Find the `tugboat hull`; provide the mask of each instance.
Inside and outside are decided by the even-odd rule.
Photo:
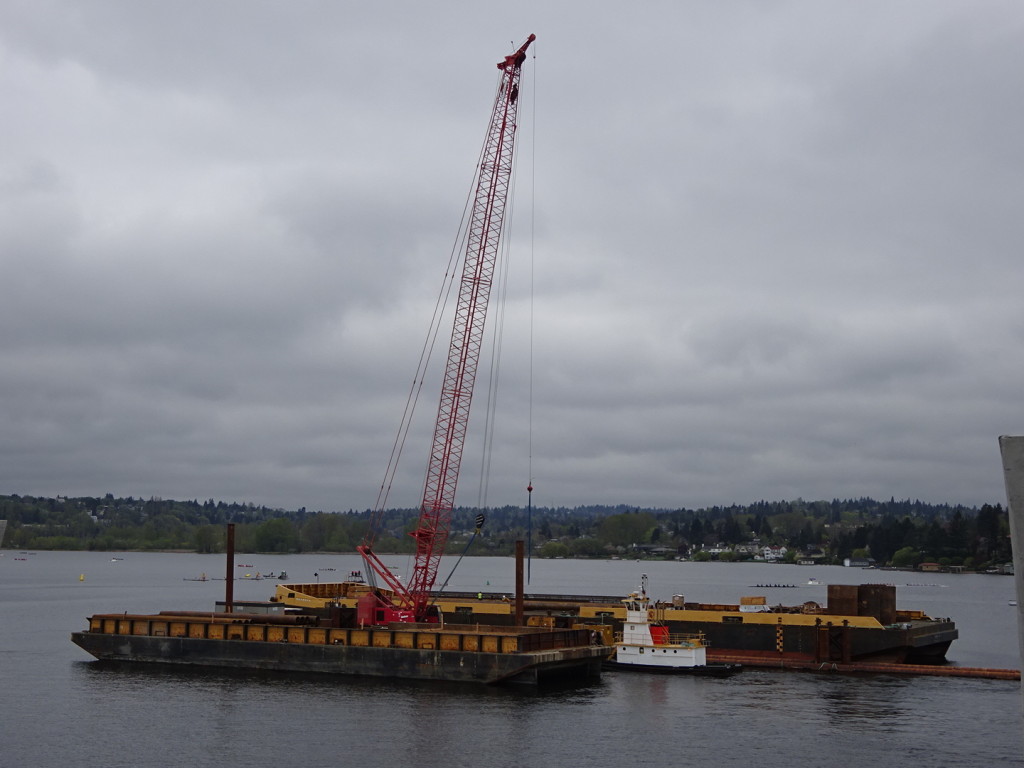
[[[737,663],[710,663],[698,666],[684,667],[670,667],[655,665],[622,664],[614,661],[609,661],[604,664],[606,669],[618,671],[639,671],[649,673],[672,675],[684,675],[714,677],[727,677],[742,671],[744,665]]]

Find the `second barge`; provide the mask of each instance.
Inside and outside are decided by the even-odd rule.
[[[896,589],[893,585],[866,584],[858,585],[829,585],[827,605],[808,602],[793,606],[769,606],[764,596],[742,597],[738,604],[712,604],[689,602],[679,595],[668,602],[651,604],[672,634],[701,635],[706,639],[708,661],[789,661],[813,664],[839,664],[874,663],[920,665],[944,665],[948,649],[959,633],[953,621],[946,618],[933,618],[918,610],[896,610]],[[626,613],[620,597],[537,595],[524,595],[527,623],[551,627],[608,624],[620,631]],[[273,604],[315,613],[338,612],[354,616],[359,598],[369,590],[367,585],[355,582],[277,585]],[[514,623],[514,604],[505,595],[484,593],[443,593],[434,599],[446,620],[466,625],[479,624],[509,626]]]

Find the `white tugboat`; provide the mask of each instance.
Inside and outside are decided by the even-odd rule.
[[[623,602],[626,608],[626,617],[620,634],[616,637],[615,656],[607,663],[611,668],[663,673],[725,676],[740,671],[742,667],[738,664],[708,664],[706,658],[706,645],[702,635],[670,635],[666,625],[657,620],[657,608],[652,608],[650,599],[647,594],[647,574],[642,577],[641,591],[631,593]]]

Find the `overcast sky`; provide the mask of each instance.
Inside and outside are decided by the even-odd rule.
[[[0,493],[214,499],[313,510],[364,509],[374,504],[471,181],[499,75],[494,64],[536,33],[525,69],[499,401],[486,503],[524,505],[531,478],[534,505],[624,504],[673,508],[772,500],[871,497],[974,504],[1005,502],[997,436],[1024,433],[1024,6],[1018,0],[946,2],[520,2],[516,4],[236,0],[217,2],[14,0],[0,5],[0,483]],[[440,375],[431,375],[388,505],[419,504]],[[458,502],[479,504],[480,439],[470,438]],[[479,427],[486,412],[480,383],[472,422]]]

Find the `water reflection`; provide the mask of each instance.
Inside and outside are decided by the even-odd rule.
[[[967,768],[981,765],[1022,766],[1019,683],[943,678],[848,677],[750,669],[724,680],[609,672],[598,685],[564,689],[492,688],[390,680],[139,665],[105,665],[92,661],[68,639],[91,612],[177,608],[207,609],[222,594],[219,586],[181,581],[183,575],[220,572],[210,558],[134,554],[114,566],[95,555],[54,553],[41,556],[33,571],[19,570],[0,586],[0,662],[6,694],[0,698],[4,764],[51,768],[76,763],[117,766],[170,763],[194,766],[359,764],[368,768],[405,765],[508,766],[622,762],[623,746],[643,740],[645,752],[635,764],[739,765],[782,760],[797,768],[847,761],[860,765],[890,765],[898,761]],[[785,570],[668,563],[643,566],[664,594],[689,593],[696,599],[736,599],[751,582],[797,580]],[[535,590],[620,593],[636,583],[640,567],[634,563],[551,561],[534,565]],[[1005,656],[999,643],[1015,646],[987,608],[971,618],[981,638],[973,647]],[[482,558],[464,564],[466,582],[489,579],[495,587],[511,561]],[[942,603],[960,623],[958,602],[973,599],[969,587],[981,578],[965,577],[941,592]],[[321,558],[281,555],[272,568],[298,574],[326,564]],[[256,600],[269,596],[268,581],[244,585]],[[988,590],[1002,589],[1003,581],[989,581]]]
[[[836,727],[841,725],[845,727],[856,726],[859,722],[870,723],[874,729],[883,731],[898,728],[907,714],[907,707],[902,702],[910,679],[878,676],[868,680],[830,675],[816,676],[818,695],[829,725]]]

